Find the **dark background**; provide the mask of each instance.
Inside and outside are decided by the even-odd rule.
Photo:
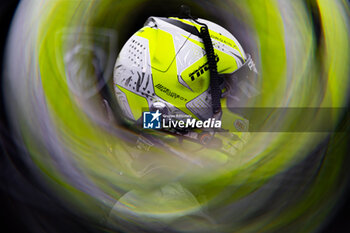
[[[17,156],[19,154],[24,152],[16,144],[11,131],[8,126],[8,121],[4,107],[3,96],[3,91],[1,91],[0,108],[1,108],[0,123],[1,144],[0,167],[0,232],[8,233],[13,232],[45,232],[49,233],[58,232],[63,232],[67,233],[72,232],[76,233],[83,232],[101,232],[101,230],[97,230],[96,226],[87,221],[82,219],[65,207],[37,178]],[[0,1],[0,48],[1,80],[3,70],[4,50],[11,21],[19,1],[15,0]],[[327,227],[320,232],[324,233],[341,233],[350,232],[350,203],[349,198],[346,198],[340,208]],[[349,184],[346,192],[349,197]]]

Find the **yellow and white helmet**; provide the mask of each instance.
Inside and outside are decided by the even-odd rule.
[[[217,24],[204,19],[166,17],[150,17],[142,28],[133,35],[122,48],[115,65],[114,74],[115,93],[123,114],[127,119],[136,121],[142,117],[142,112],[161,108],[169,114],[187,114],[194,118],[203,120],[214,117],[219,118],[215,115],[222,115],[221,106],[228,104],[223,97],[228,93],[233,96],[230,92],[233,86],[230,82],[240,69],[256,72],[254,64],[235,37],[225,29]],[[239,96],[231,100],[243,99]],[[231,122],[230,126],[235,125]]]

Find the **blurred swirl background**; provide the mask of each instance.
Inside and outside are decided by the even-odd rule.
[[[344,0],[265,0],[179,1],[141,0],[51,1],[32,0],[28,1],[1,3],[2,35],[2,72],[1,167],[2,216],[10,232],[270,232],[348,232],[349,152],[349,81],[350,47],[349,2]],[[135,147],[135,133],[111,120],[111,113],[105,107],[107,99],[117,118],[118,114],[113,91],[113,67],[119,52],[126,40],[141,27],[149,16],[170,16],[178,14],[180,4],[190,5],[193,15],[214,21],[232,32],[248,53],[252,54],[261,76],[261,94],[253,107],[267,109],[297,109],[274,117],[263,119],[264,132],[251,132],[248,141],[232,156],[217,150],[207,149],[195,151],[192,145],[170,144],[186,158],[195,158],[203,165],[198,167],[185,159],[174,158],[174,154],[161,147],[151,153],[141,153]],[[311,117],[298,109],[317,109],[310,121],[304,122]]]

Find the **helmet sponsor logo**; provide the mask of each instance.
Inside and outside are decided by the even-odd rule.
[[[186,116],[182,115],[168,115],[160,113],[158,109],[156,112],[143,112],[143,128],[146,129],[180,129],[195,128],[216,129],[220,129],[222,124],[221,121],[214,118],[210,118],[206,120],[198,120],[191,117],[187,115]]]
[[[212,38],[233,48],[238,49],[237,45],[233,44],[228,40],[227,40],[222,36],[219,37],[214,34],[212,34],[211,37]]]
[[[161,91],[165,93],[169,96],[174,98],[175,99],[179,99],[185,101],[187,101],[187,99],[174,92],[173,92],[166,87],[162,86],[164,85],[159,84],[158,83],[155,87]]]
[[[198,68],[198,69],[189,74],[189,76],[191,79],[191,81],[194,81],[195,79],[195,75],[197,79],[198,78],[202,75],[204,74],[204,72],[209,70],[209,66],[208,62],[206,63]]]
[[[191,81],[194,81],[196,77],[197,78],[198,78],[204,74],[204,72],[208,71],[209,69],[209,63],[207,62],[201,66],[196,70],[190,73],[189,76],[191,79]],[[217,55],[215,58],[216,63],[217,62],[219,61],[219,57]]]

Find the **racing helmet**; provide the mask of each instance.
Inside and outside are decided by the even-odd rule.
[[[141,29],[134,34],[125,44],[121,50],[117,59],[114,70],[114,85],[116,98],[124,117],[132,121],[136,121],[142,118],[142,112],[159,109],[163,112],[174,115],[187,114],[194,118],[204,120],[210,118],[222,118],[221,105],[225,96],[229,91],[231,85],[226,85],[228,80],[232,80],[237,71],[246,69],[256,73],[255,65],[251,59],[250,55],[246,54],[239,42],[230,32],[217,24],[204,19],[169,17],[150,17]]]

